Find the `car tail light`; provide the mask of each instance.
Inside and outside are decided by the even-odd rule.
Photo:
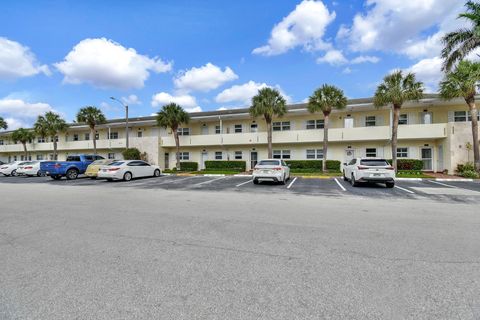
[[[394,167],[390,167],[392,166],[385,168],[387,170],[394,170]]]
[[[58,163],[57,163],[53,166],[56,168],[60,168],[62,166]]]
[[[283,169],[280,167],[275,167],[271,169],[276,170],[278,171]]]
[[[108,171],[115,172],[113,171],[117,171],[121,168],[109,168]]]
[[[358,166],[358,170],[366,170],[370,168],[366,166]]]
[[[29,169],[33,169],[33,167],[32,166],[29,166],[22,168],[28,170]]]

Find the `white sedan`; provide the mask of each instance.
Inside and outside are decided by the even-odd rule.
[[[159,167],[155,165],[151,165],[144,161],[138,160],[121,160],[112,163],[108,165],[102,167],[98,172],[97,178],[101,179],[114,180],[120,180],[129,181],[134,178],[147,177],[158,177],[161,175],[161,171]]]
[[[0,168],[0,174],[2,174],[6,176],[17,176],[17,170],[18,166],[23,164],[26,162],[24,161],[14,161],[9,163],[1,165]]]
[[[268,180],[276,182],[280,182],[281,184],[285,184],[290,178],[290,169],[288,165],[283,160],[275,159],[266,159],[264,160],[260,160],[255,167],[253,173],[253,183],[258,184],[260,180]]]
[[[17,173],[18,175],[35,176],[42,176],[46,175],[44,174],[40,171],[40,165],[41,161],[28,161],[30,162],[25,162],[19,165],[18,164]]]
[[[393,188],[395,184],[395,170],[385,159],[369,158],[354,158],[348,164],[344,162],[343,179],[351,182],[352,186],[357,186],[359,182],[364,182],[385,183],[387,188]]]

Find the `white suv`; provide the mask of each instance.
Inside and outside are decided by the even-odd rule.
[[[255,167],[253,173],[253,183],[258,184],[260,180],[270,180],[275,182],[279,182],[285,184],[288,179],[290,179],[290,169],[287,164],[283,160],[275,159],[266,159],[264,160],[260,160]]]
[[[393,188],[395,184],[395,170],[385,159],[371,158],[354,158],[348,164],[344,162],[343,175],[344,181],[350,181],[353,186],[357,186],[361,182],[366,182],[385,183],[387,188]]]

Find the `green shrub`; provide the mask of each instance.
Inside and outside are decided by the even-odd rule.
[[[473,163],[472,162],[468,162],[464,164],[458,164],[457,167],[457,171],[459,174],[463,174],[466,171],[475,171],[475,168]]]
[[[180,162],[180,171],[197,171],[198,169],[198,163],[196,162]]]
[[[413,170],[398,170],[397,173],[397,175],[401,176],[402,175],[420,175],[418,176],[425,174],[421,171]]]
[[[289,165],[291,170],[297,172],[306,172],[317,171],[322,172],[322,160],[286,160],[285,162]],[[328,171],[336,172],[340,172],[340,168],[341,162],[336,160],[327,160],[326,167]]]
[[[141,160],[141,156],[142,156],[141,152],[136,148],[128,148],[130,149],[125,149],[122,153],[123,158],[126,160]]]
[[[421,171],[423,168],[423,162],[422,160],[414,159],[405,159],[401,158],[403,159],[397,159],[397,170],[402,171]],[[392,159],[390,159],[386,161],[389,163],[392,164]]]
[[[479,177],[478,173],[476,171],[472,170],[465,170],[461,173],[462,177],[475,179]]]
[[[205,170],[208,171],[233,171],[244,172],[246,169],[246,161],[236,161],[216,160],[212,160],[208,161],[205,161]]]

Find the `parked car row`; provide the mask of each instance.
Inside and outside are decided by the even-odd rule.
[[[92,179],[121,180],[129,181],[135,178],[146,177],[159,177],[161,174],[161,170],[158,166],[150,164],[141,160],[109,160],[97,155],[72,155],[67,157],[66,161],[16,161],[6,164],[0,165],[0,174],[7,176],[16,176],[20,175],[31,176],[49,176],[55,180],[60,180],[63,176],[68,180],[72,180],[77,179],[79,175],[84,174]]]

